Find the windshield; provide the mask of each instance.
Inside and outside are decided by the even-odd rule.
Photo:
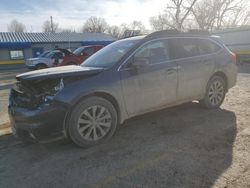
[[[102,67],[107,68],[111,67],[121,59],[125,53],[135,45],[139,40],[138,38],[136,39],[128,39],[115,42],[107,46],[100,50],[96,53],[90,57],[85,61],[81,64],[81,66],[92,67]]]
[[[44,57],[49,58],[51,58],[55,53],[55,51],[51,51],[44,56]]]
[[[81,47],[77,48],[76,50],[74,50],[73,54],[78,55],[80,55],[82,51],[85,47]]]
[[[44,57],[51,51],[45,51],[38,56],[39,57]]]

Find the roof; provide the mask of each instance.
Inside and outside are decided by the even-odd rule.
[[[186,36],[192,36],[196,37],[200,36],[205,37],[203,36],[209,37],[212,35],[209,32],[201,30],[190,30],[186,32],[182,32],[174,29],[169,29],[171,30],[163,30],[154,32],[146,36],[146,38],[151,38],[164,37],[168,36],[166,37],[174,37],[179,36],[177,37]]]
[[[0,32],[0,43],[34,43],[55,42],[74,42],[95,41],[114,41],[115,39],[109,35],[108,34],[100,33],[25,33],[5,32]]]

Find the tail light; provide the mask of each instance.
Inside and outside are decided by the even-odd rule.
[[[236,63],[236,54],[232,52],[230,52],[230,58],[232,62]]]

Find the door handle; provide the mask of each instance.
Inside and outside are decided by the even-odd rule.
[[[169,75],[173,74],[173,73],[178,71],[180,68],[180,66],[175,66],[177,67],[172,67],[167,69],[166,71],[167,75]]]
[[[204,63],[206,65],[210,63],[212,61],[208,59],[205,60],[203,60],[202,63]]]
[[[177,67],[172,67],[167,69],[167,73],[169,71],[176,71],[180,69],[182,67],[178,66],[175,66]]]

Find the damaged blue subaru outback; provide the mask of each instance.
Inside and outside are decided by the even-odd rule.
[[[13,134],[23,139],[29,138],[43,142],[64,137],[70,138],[73,142],[82,147],[98,144],[110,138],[115,132],[118,125],[123,123],[128,118],[149,112],[185,103],[190,101],[197,100],[205,107],[210,109],[217,108],[221,105],[228,90],[235,85],[237,74],[236,57],[220,41],[218,37],[196,32],[159,31],[145,36],[133,37],[117,41],[105,47],[92,56],[79,66],[73,65],[28,72],[16,76],[17,82],[10,91],[8,110],[12,128]]]

